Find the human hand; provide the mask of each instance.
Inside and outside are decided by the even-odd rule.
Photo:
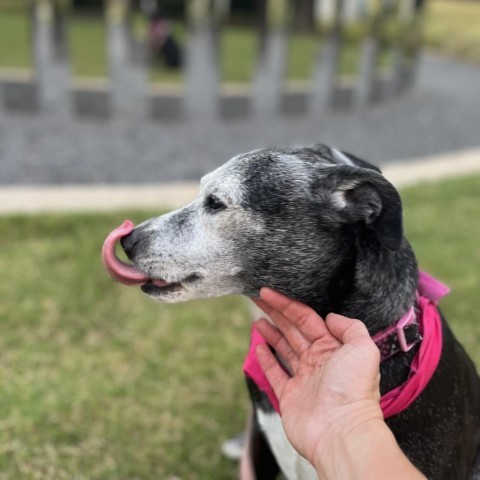
[[[365,427],[367,423],[383,423],[383,416],[380,408],[379,375],[380,354],[363,323],[335,314],[329,314],[325,321],[309,307],[264,287],[260,293],[260,300],[254,301],[273,321],[276,327],[265,319],[257,321],[257,329],[288,365],[291,375],[284,370],[266,345],[260,345],[257,349],[258,359],[279,401],[285,433],[296,450],[315,465],[319,457],[332,454],[332,439],[346,436]]]

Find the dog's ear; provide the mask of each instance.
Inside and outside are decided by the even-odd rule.
[[[380,169],[376,166],[347,152],[339,150],[332,148],[332,154],[340,163],[344,163],[346,159],[346,163],[350,162],[354,166],[373,170],[379,173],[382,173]]]
[[[370,169],[342,165],[333,169],[327,176],[329,187],[329,206],[337,220],[344,223],[362,223],[375,232],[377,238],[383,245],[392,250],[399,250],[403,237],[402,206],[399,194],[392,184],[385,179],[380,173]]]
[[[322,144],[318,143],[308,148],[321,157],[326,158],[331,158],[339,165],[345,164],[346,165],[355,166],[370,169],[382,173],[380,169],[376,166],[347,152]]]

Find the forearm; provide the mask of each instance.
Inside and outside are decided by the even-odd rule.
[[[328,480],[377,480],[419,480],[425,478],[410,462],[400,449],[392,433],[382,420],[374,420],[361,425],[344,435],[337,435],[334,439],[330,439],[329,447],[320,450],[318,458],[313,462],[320,479]]]

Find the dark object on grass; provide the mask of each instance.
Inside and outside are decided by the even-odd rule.
[[[180,44],[174,37],[171,24],[168,20],[166,20],[161,11],[158,10],[151,15],[150,25],[148,37],[150,50],[153,58],[162,60],[165,66],[169,68],[176,69],[181,67],[183,63],[183,52]]]

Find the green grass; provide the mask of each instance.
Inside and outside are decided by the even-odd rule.
[[[138,222],[153,212],[125,212],[116,214],[0,217],[0,270],[2,274],[0,287],[0,479],[79,479],[119,480],[128,479],[236,479],[235,466],[220,456],[219,443],[242,429],[247,402],[241,370],[242,359],[248,344],[249,320],[244,301],[238,297],[173,305],[156,303],[144,296],[138,289],[125,287],[110,280],[102,269],[100,258],[101,243],[106,234],[127,216]],[[416,250],[421,266],[452,286],[453,293],[442,301],[442,306],[455,331],[480,366],[479,225],[478,221],[480,176],[408,189],[403,192],[407,235]]]
[[[25,68],[30,68],[31,63],[30,36],[29,27],[26,14],[22,15],[17,12],[0,11],[0,66],[4,67]]]
[[[424,35],[426,45],[442,53],[473,61],[480,62],[480,3],[469,0],[434,0],[429,3]],[[88,17],[76,16],[71,19],[68,37],[71,55],[71,63],[72,73],[77,76],[105,77],[108,69],[105,45],[105,25],[101,17]],[[222,49],[220,70],[222,79],[229,82],[247,82],[251,80],[257,60],[257,39],[251,30],[238,27],[225,28],[222,34]],[[29,43],[29,27],[27,14],[22,14],[19,10],[0,6],[0,66],[24,69],[30,69],[32,62]],[[306,79],[311,77],[313,61],[320,44],[314,35],[295,34],[291,41],[286,74],[288,79]],[[341,54],[340,73],[351,74],[358,70],[359,46],[354,37],[345,44]],[[151,79],[155,82],[181,82],[182,78],[180,73],[163,69],[157,64],[151,71]],[[177,24],[176,29],[177,38],[181,40],[185,37],[184,29]],[[389,63],[388,52],[383,52],[379,63],[384,66]],[[145,26],[141,24],[139,30],[142,35],[145,31]]]
[[[70,19],[68,26],[68,41],[72,75],[84,77],[105,77],[108,73],[108,61],[106,52],[105,23],[101,17],[85,16],[76,16]],[[229,27],[222,30],[220,64],[220,74],[223,81],[230,82],[248,82],[252,80],[258,59],[258,40],[255,30],[239,27]],[[29,20],[27,15],[12,11],[2,11],[0,15],[0,67],[10,67],[30,70],[32,62],[29,41]],[[310,34],[296,34],[292,35],[287,60],[286,75],[287,79],[311,79],[314,57],[322,46],[317,36]],[[349,39],[342,48],[339,70],[341,74],[352,74],[358,70],[359,46],[354,39]],[[181,83],[182,79],[181,73],[161,68],[160,62],[155,62],[151,71],[151,79],[155,82]],[[176,24],[175,29],[177,39],[183,44],[186,34],[182,25]],[[137,21],[137,32],[141,37],[145,32],[144,22]],[[383,54],[381,64],[387,63]]]
[[[69,24],[68,35],[68,40],[70,49],[72,74],[78,76],[88,76],[99,77],[106,76],[108,71],[107,54],[106,49],[105,24],[101,18],[96,19],[89,17],[77,17]]]
[[[425,26],[424,34],[426,45],[441,53],[473,62],[480,63],[480,4],[478,1],[466,0],[432,0],[431,2],[427,2],[428,10],[427,20]]]
[[[256,67],[257,39],[253,32],[244,28],[234,27],[229,29],[221,34],[221,57],[220,72],[222,80],[238,82],[249,82],[253,78],[253,74]]]
[[[149,300],[138,291],[115,284],[104,273],[99,260],[102,239],[125,215],[52,216],[1,218],[0,263],[3,279],[0,285],[0,392],[0,479],[47,479],[167,479],[170,474],[185,479],[234,478],[235,467],[220,456],[219,443],[242,428],[247,399],[241,372],[242,357],[248,345],[248,322],[242,301],[233,298],[168,307]],[[131,215],[136,221],[149,214]]]
[[[408,189],[402,195],[405,211],[406,235],[413,245],[419,261],[420,267],[430,272],[446,282],[452,289],[452,293],[441,302],[442,309],[467,350],[480,368],[480,298],[478,294],[480,287],[480,251],[479,247],[480,229],[479,213],[480,209],[480,176],[472,177]]]

